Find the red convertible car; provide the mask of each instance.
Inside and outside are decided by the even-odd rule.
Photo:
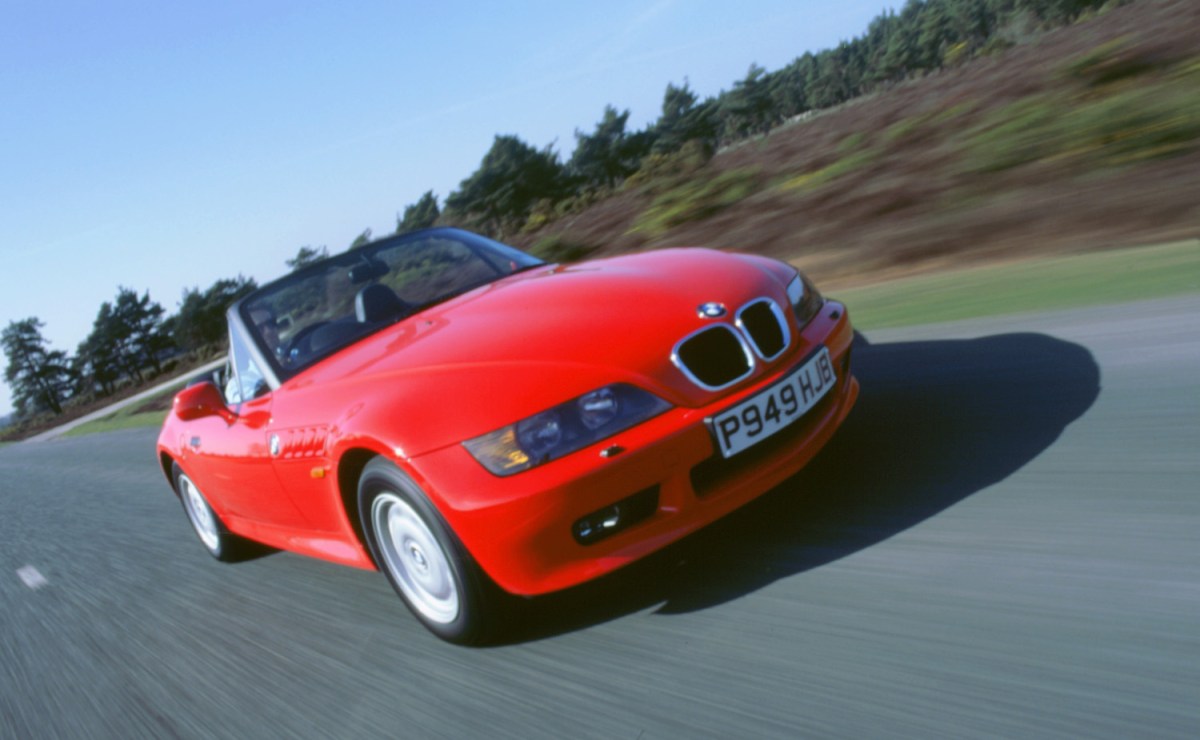
[[[843,305],[826,299],[792,266],[762,257],[691,248],[668,249],[565,266],[546,263],[503,244],[460,230],[439,228],[384,239],[317,262],[258,289],[228,309],[230,349],[227,367],[179,392],[157,443],[160,462],[202,544],[218,560],[232,560],[250,541],[366,569],[381,569],[419,621],[444,640],[473,643],[494,633],[504,602],[570,587],[628,564],[724,516],[796,473],[832,436],[856,400],[859,385],[850,373],[851,326]]]

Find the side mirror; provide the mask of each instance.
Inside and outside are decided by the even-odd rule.
[[[204,381],[188,387],[179,392],[174,398],[173,411],[178,418],[184,421],[188,421],[215,415],[219,416],[227,422],[231,422],[235,418],[235,414],[228,409],[218,388],[210,381]]]

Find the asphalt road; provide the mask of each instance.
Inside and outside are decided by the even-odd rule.
[[[150,429],[0,448],[0,737],[513,737],[1197,737],[1200,723],[1200,296],[1147,303],[872,333],[855,355],[864,393],[847,426],[809,469],[746,509],[666,553],[595,584],[534,603],[510,644],[486,649],[457,648],[434,640],[409,616],[381,576],[281,553],[227,567],[203,554],[154,463]]]

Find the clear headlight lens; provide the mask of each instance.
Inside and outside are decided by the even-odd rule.
[[[582,423],[589,429],[600,429],[614,420],[620,412],[620,403],[616,394],[611,387],[606,387],[580,397],[577,404]]]
[[[555,410],[550,410],[536,415],[520,422],[516,426],[516,439],[527,456],[533,459],[540,459],[562,443],[563,431],[560,421],[561,414]]]
[[[648,392],[627,384],[613,384],[599,389],[505,427],[464,442],[464,447],[487,469],[497,476],[508,476],[573,452],[660,414],[670,408],[670,404]]]
[[[798,325],[802,328],[814,317],[824,304],[824,298],[811,282],[802,273],[798,273],[787,286],[788,297],[798,321]]]

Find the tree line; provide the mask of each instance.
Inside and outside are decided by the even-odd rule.
[[[5,380],[11,388],[16,419],[21,420],[43,413],[61,414],[69,401],[86,402],[109,397],[126,384],[138,385],[174,366],[180,355],[199,360],[226,352],[228,341],[225,314],[233,303],[257,288],[255,280],[239,275],[235,278],[219,279],[205,289],[194,287],[184,289],[177,313],[170,315],[145,292],[140,295],[130,288],[119,287],[115,299],[101,304],[91,330],[72,356],[61,350],[52,350],[41,332],[45,325],[37,316],[11,321],[0,334],[0,346],[6,357]],[[294,271],[328,256],[328,247],[305,246],[284,264]],[[371,229],[365,229],[349,245],[350,250],[371,241]]]
[[[721,146],[764,134],[789,119],[919,76],[1012,46],[1043,29],[1073,21],[1082,14],[1127,0],[908,0],[899,11],[888,10],[872,19],[863,35],[814,54],[807,52],[779,70],[769,71],[755,64],[731,88],[702,100],[687,82],[666,84],[659,117],[640,131],[628,131],[630,112],[607,105],[592,132],[576,130],[573,154],[564,162],[550,145],[539,149],[512,135],[497,135],[478,168],[440,203],[431,189],[396,216],[397,234],[438,224],[462,225],[499,236],[538,226],[581,207],[617,187],[637,173],[652,169],[682,150],[708,158]],[[0,335],[0,342],[9,362],[4,377],[12,389],[18,419],[45,412],[60,413],[69,399],[90,399],[112,395],[123,382],[139,383],[163,371],[163,363],[176,354],[211,355],[224,350],[226,308],[256,287],[254,280],[240,276],[217,281],[206,289],[185,289],[178,312],[170,316],[148,296],[121,286],[114,301],[102,303],[90,333],[72,355],[49,348],[36,317],[10,322]],[[294,271],[328,255],[327,247],[304,246],[285,264]],[[372,240],[367,228],[350,243],[350,249]]]
[[[101,303],[91,331],[71,355],[61,350],[52,350],[41,332],[45,325],[37,316],[11,321],[0,334],[0,347],[8,360],[4,378],[11,388],[16,419],[21,420],[43,413],[61,414],[69,401],[87,402],[111,396],[126,384],[138,385],[174,366],[181,355],[197,360],[224,354],[228,346],[226,312],[233,303],[258,287],[254,279],[241,276],[217,280],[205,289],[194,287],[184,289],[177,313],[170,315],[145,292],[140,295],[130,288],[120,287],[114,300]],[[328,256],[328,247],[305,246],[284,264],[294,271]],[[349,245],[350,250],[371,241],[371,229],[365,229]]]
[[[397,219],[398,232],[440,223],[471,227],[500,236],[528,230],[587,205],[640,171],[650,169],[686,146],[706,158],[725,145],[764,134],[791,118],[840,104],[864,94],[1021,43],[1042,30],[1074,21],[1083,14],[1129,0],[908,0],[899,11],[888,10],[875,17],[862,35],[821,52],[803,54],[781,69],[769,71],[753,63],[744,77],[716,95],[701,99],[685,79],[681,85],[667,84],[658,118],[639,131],[628,131],[629,112],[607,105],[592,132],[576,130],[574,152],[563,162],[551,145],[539,149],[512,135],[497,135],[476,171],[445,197],[443,211],[430,190]]]
[[[240,277],[219,280],[204,290],[197,288],[184,289],[178,312],[171,316],[145,292],[140,295],[130,288],[120,287],[114,300],[102,303],[87,337],[78,346],[73,355],[50,348],[42,333],[44,323],[36,317],[11,321],[0,334],[0,344],[8,360],[4,378],[11,388],[17,419],[22,419],[43,413],[61,414],[65,404],[73,400],[87,401],[110,396],[126,383],[140,384],[164,371],[180,354],[189,353],[200,358],[223,351],[226,340],[225,311],[234,301],[256,288],[255,280]]]

